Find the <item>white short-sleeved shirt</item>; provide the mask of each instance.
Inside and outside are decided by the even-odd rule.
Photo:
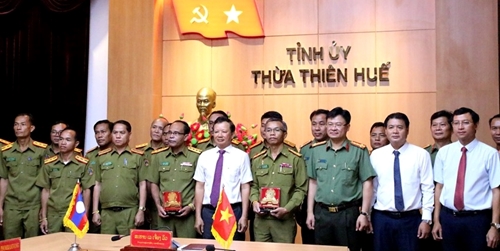
[[[422,209],[422,220],[431,220],[434,207],[434,185],[433,180],[432,165],[429,153],[421,147],[406,143],[397,151],[401,152],[399,156],[400,166],[401,181],[404,203],[404,211],[408,211],[418,209]],[[370,159],[373,167],[378,175],[374,179],[374,198],[376,201],[374,205],[374,209],[385,211],[397,211],[395,206],[394,183],[394,163],[395,155],[393,154],[394,148],[389,144],[372,152]]]
[[[464,191],[464,210],[482,210],[492,208],[492,188],[500,186],[500,164],[498,151],[474,138],[472,142],[465,146],[467,149],[467,155]],[[458,141],[443,147],[439,150],[435,160],[434,169],[434,180],[443,185],[442,191],[439,200],[445,207],[456,210],[454,203],[454,197],[457,180],[459,163],[462,155],[461,148],[464,146]]]
[[[221,180],[221,191],[223,186],[228,199],[231,204],[243,201],[242,200],[241,195],[241,184],[249,183],[253,180],[251,172],[250,160],[247,153],[230,145],[223,150],[225,150],[223,162],[223,168]],[[193,179],[200,182],[204,182],[204,195],[202,204],[210,204],[210,196],[214,179],[216,164],[219,157],[219,152],[220,148],[216,147],[215,148],[202,152],[198,159],[195,173]]]

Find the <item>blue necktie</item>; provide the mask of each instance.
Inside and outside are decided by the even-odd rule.
[[[394,184],[395,192],[394,190],[395,200],[395,206],[398,211],[403,211],[404,209],[404,203],[402,189],[401,180],[400,167],[399,156],[400,152],[396,150],[393,152],[395,156],[394,163]]]

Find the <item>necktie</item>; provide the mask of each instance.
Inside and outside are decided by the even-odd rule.
[[[404,202],[402,190],[401,180],[400,167],[399,156],[400,152],[396,150],[393,152],[395,156],[394,163],[394,183],[395,193],[394,191],[395,199],[395,206],[398,211],[403,211],[404,209]]]
[[[466,165],[466,153],[467,149],[463,146],[461,150],[462,151],[462,155],[459,164],[457,179],[455,192],[454,197],[454,205],[458,211],[460,211],[464,209],[464,185],[465,181]]]
[[[215,170],[214,179],[211,192],[210,198],[210,202],[213,207],[216,207],[217,205],[220,193],[220,188],[222,172],[223,162],[223,155],[226,151],[221,149],[220,151],[219,149],[219,157],[217,161]]]

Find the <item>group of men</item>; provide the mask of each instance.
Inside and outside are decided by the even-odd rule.
[[[351,116],[348,110],[338,107],[329,111],[321,109],[312,112],[310,117],[313,139],[298,150],[294,144],[286,140],[288,128],[281,114],[272,110],[262,114],[260,132],[263,140],[251,146],[248,155],[234,138],[235,126],[224,111],[213,111],[208,116],[209,138],[192,147],[188,144],[190,125],[179,119],[170,123],[162,116],[151,123],[150,142],[132,147],[128,146],[133,129],[129,122],[122,120],[111,122],[107,120],[99,121],[93,126],[97,145],[82,157],[78,148],[78,133],[62,121],[52,125],[50,146],[32,140],[30,134],[36,128],[30,114],[19,114],[13,123],[17,140],[12,143],[4,141],[0,153],[0,223],[3,227],[5,238],[27,237],[69,230],[63,227],[62,220],[76,183],[81,183],[86,207],[96,232],[125,235],[133,228],[168,229],[177,237],[196,238],[213,238],[211,227],[221,191],[225,192],[234,212],[237,228],[234,240],[244,240],[246,230],[250,228],[251,240],[293,243],[299,223],[304,244],[346,245],[351,250],[417,250],[423,246],[446,250],[483,250],[496,247],[500,238],[500,178],[499,174],[500,114],[490,119],[490,127],[497,150],[475,139],[479,116],[470,108],[459,108],[452,113],[445,111],[436,112],[430,119],[431,133],[435,142],[424,149],[407,142],[410,122],[404,113],[392,113],[382,122],[375,123],[370,130],[371,152],[365,145],[348,139]],[[459,141],[450,141],[453,132]]]

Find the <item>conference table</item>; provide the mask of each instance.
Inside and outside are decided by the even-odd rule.
[[[71,246],[75,239],[75,235],[71,233],[55,233],[47,235],[29,238],[21,240],[21,251],[67,251]],[[271,250],[290,251],[344,251],[349,250],[345,247],[296,244],[269,243],[244,241],[234,241],[230,248],[239,251]],[[110,241],[113,235],[97,234],[88,234],[82,239],[77,239],[77,243],[79,244],[83,251],[118,251],[125,246],[130,244],[130,237],[125,237],[117,241]],[[178,238],[173,238],[182,245],[193,244],[213,244],[217,248],[221,246],[214,240]]]

